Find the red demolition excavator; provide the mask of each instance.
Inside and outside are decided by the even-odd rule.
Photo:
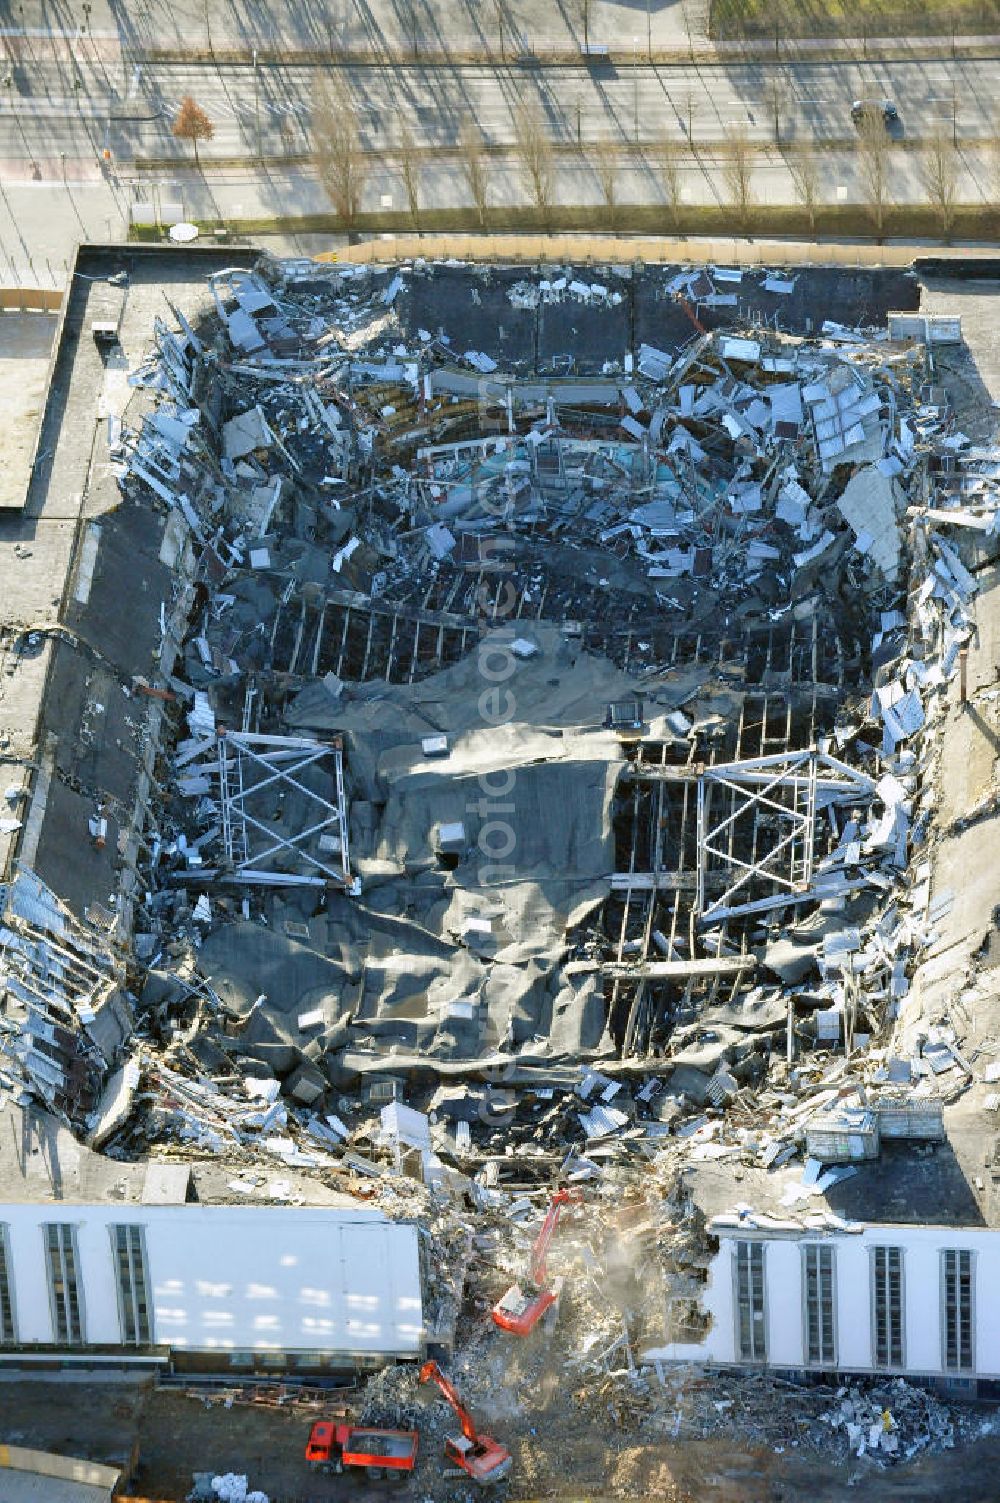
[[[461,1427],[461,1435],[445,1438],[445,1456],[478,1484],[494,1484],[505,1478],[510,1470],[512,1459],[508,1451],[495,1440],[478,1432],[471,1416],[462,1403],[455,1389],[432,1359],[422,1366],[419,1376],[421,1384],[433,1380],[454,1410]]]
[[[546,1216],[532,1250],[529,1274],[524,1284],[514,1283],[492,1310],[492,1318],[498,1327],[522,1337],[531,1333],[542,1317],[556,1303],[559,1288],[549,1282],[547,1277],[546,1256],[564,1205],[581,1203],[582,1197],[579,1191],[564,1188],[552,1196]]]

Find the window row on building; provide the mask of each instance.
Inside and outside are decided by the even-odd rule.
[[[802,1345],[805,1363],[828,1370],[838,1366],[836,1300],[836,1246],[830,1242],[802,1243]],[[882,1369],[901,1369],[906,1367],[904,1249],[897,1246],[874,1246],[869,1249],[872,1366]],[[939,1291],[942,1370],[959,1373],[975,1371],[974,1330],[974,1254],[968,1250],[943,1249],[940,1253]],[[736,1351],[738,1359],[750,1363],[768,1362],[766,1242],[739,1239],[734,1245]]]
[[[73,1224],[50,1222],[41,1227],[50,1301],[53,1345],[69,1347],[86,1345],[86,1313],[80,1279],[76,1229]],[[152,1344],[152,1327],[147,1266],[142,1226],[128,1224],[110,1226],[110,1255],[113,1262],[121,1328],[121,1341],[124,1346],[144,1347]],[[16,1297],[8,1226],[0,1223],[0,1345],[15,1345],[18,1341]]]

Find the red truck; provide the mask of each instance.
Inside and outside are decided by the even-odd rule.
[[[419,1437],[417,1431],[401,1431],[318,1420],[312,1427],[306,1449],[306,1462],[316,1471],[340,1473],[349,1468],[364,1470],[370,1479],[412,1473],[416,1464]]]

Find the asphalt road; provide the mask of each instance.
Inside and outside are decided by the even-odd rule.
[[[994,127],[997,66],[993,61],[912,61],[858,65],[847,63],[652,68],[640,61],[598,77],[588,69],[528,70],[440,67],[362,68],[345,71],[365,145],[376,152],[392,146],[404,126],[418,146],[440,149],[453,145],[465,120],[477,120],[489,142],[501,146],[514,142],[513,112],[519,100],[536,100],[547,118],[554,139],[565,144],[656,139],[664,133],[706,144],[721,143],[737,124],[761,145],[774,138],[776,112],[782,140],[846,141],[851,137],[850,106],[853,98],[889,96],[899,103],[902,136],[919,139],[941,121],[965,141],[983,137]],[[43,61],[17,69],[0,109],[0,159],[95,155],[108,144],[121,164],[137,157],[164,157],[177,151],[169,130],[181,97],[193,94],[215,124],[215,138],[202,152],[203,159],[308,151],[314,92],[323,72],[310,66],[209,67],[165,64],[138,66],[104,61],[83,41],[74,61]]]

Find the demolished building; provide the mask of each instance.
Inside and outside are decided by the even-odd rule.
[[[596,1202],[657,1187],[662,1281],[653,1315],[624,1338],[630,1356],[824,1373],[882,1371],[991,1383],[992,1190],[907,1199],[915,1250],[888,1211],[888,1181],[927,1164],[949,1173],[950,1108],[980,1078],[945,999],[930,1017],[915,982],[949,900],[931,870],[936,720],[974,635],[977,577],[996,536],[996,450],[959,432],[934,360],[961,331],[919,317],[913,276],[666,267],[569,268],[363,267],[265,259],[211,272],[198,297],[156,312],[123,374],[102,374],[102,449],[59,623],[28,623],[53,654],[34,776],[15,790],[1,946],[0,1083],[14,1110],[46,1109],[117,1160],[218,1162],[240,1183],[269,1169],[320,1180],[433,1230],[436,1265],[461,1268],[471,1243],[467,1217],[513,1219],[518,1239],[553,1182],[581,1183]],[[453,1341],[457,1290],[427,1290],[418,1347]],[[904,1288],[911,1324],[930,1298],[942,1300],[941,1331],[902,1341]],[[240,1337],[271,1368],[285,1347]],[[77,728],[53,721],[60,700],[78,706]],[[134,600],[113,610],[124,577]]]

